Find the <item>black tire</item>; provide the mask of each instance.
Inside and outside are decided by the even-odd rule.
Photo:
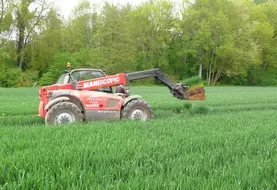
[[[49,111],[47,113],[45,118],[45,122],[47,125],[64,124],[68,124],[78,122],[82,122],[84,119],[83,113],[81,111],[76,105],[70,102],[60,102],[51,107]]]
[[[152,110],[150,106],[147,102],[143,100],[135,99],[136,100],[132,100],[125,105],[122,109],[121,114],[121,118],[124,119],[142,120],[148,120],[152,119]]]

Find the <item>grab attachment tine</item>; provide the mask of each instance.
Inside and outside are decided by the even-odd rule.
[[[179,99],[183,99],[183,100],[188,98],[186,94],[185,93],[185,92],[189,87],[182,84],[176,84],[172,87],[171,92],[173,95],[175,97]]]

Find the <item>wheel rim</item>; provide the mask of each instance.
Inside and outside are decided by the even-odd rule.
[[[70,112],[59,112],[61,113],[57,114],[55,122],[57,124],[69,124],[75,122],[75,118],[74,114],[73,114]]]
[[[147,118],[147,114],[144,110],[140,109],[134,109],[131,114],[131,116],[130,114],[131,119],[136,120],[146,120]]]

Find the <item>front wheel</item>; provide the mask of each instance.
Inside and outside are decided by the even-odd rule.
[[[45,118],[45,122],[47,125],[60,124],[69,124],[83,121],[83,115],[80,109],[74,104],[70,102],[61,102],[51,107],[48,111]]]
[[[129,102],[124,106],[121,112],[121,118],[125,118],[135,120],[144,120],[142,121],[148,120],[152,118],[152,110],[150,106],[146,101],[137,99]]]

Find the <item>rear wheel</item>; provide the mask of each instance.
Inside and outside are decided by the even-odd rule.
[[[147,120],[152,119],[152,110],[150,106],[146,101],[137,99],[129,102],[124,106],[121,112],[121,118],[125,118],[135,120],[143,120],[143,121]]]
[[[80,109],[74,104],[70,102],[61,102],[59,103],[58,103],[52,107],[50,109],[47,113],[45,119],[45,123],[49,125],[58,124],[69,124],[83,121],[83,115]]]

